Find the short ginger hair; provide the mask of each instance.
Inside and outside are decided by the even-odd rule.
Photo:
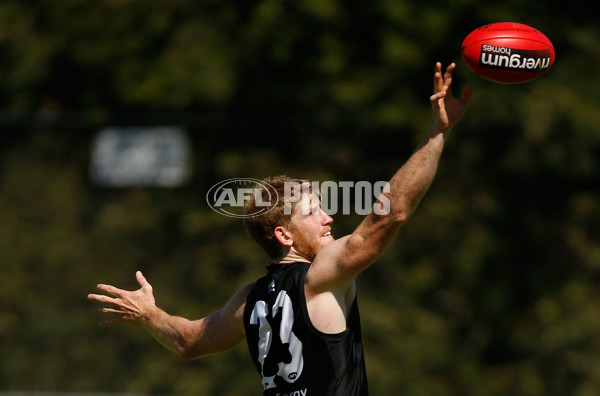
[[[275,237],[274,232],[276,227],[281,226],[288,226],[298,200],[290,199],[286,195],[290,191],[285,189],[287,183],[301,185],[304,192],[305,188],[311,189],[309,180],[291,178],[283,175],[263,179],[262,183],[258,183],[255,187],[255,192],[245,204],[246,216],[244,219],[244,225],[247,232],[252,238],[267,254],[272,260],[277,260],[283,257],[284,253],[284,247]],[[266,211],[264,209],[264,204],[268,202],[273,207]],[[256,197],[260,197],[262,202],[257,206]],[[267,183],[271,188],[264,187]],[[278,194],[271,194],[274,190]]]

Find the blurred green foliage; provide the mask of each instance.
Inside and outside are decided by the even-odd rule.
[[[211,1],[60,0],[0,1],[0,126],[3,138],[0,166],[0,390],[251,395],[260,393],[259,379],[243,345],[229,353],[188,362],[167,351],[142,329],[123,326],[100,328],[85,297],[99,282],[135,289],[134,270],[142,269],[154,287],[157,303],[171,313],[196,318],[220,308],[234,290],[263,273],[267,258],[245,235],[241,222],[212,212],[203,198],[211,185],[226,178],[284,174],[321,180],[387,180],[411,153],[430,123],[431,72],[435,61],[458,62],[455,91],[471,81],[476,88],[467,115],[451,136],[435,182],[416,213],[384,256],[358,278],[370,388],[373,395],[596,395],[600,386],[600,110],[600,33],[595,14],[583,3],[508,0],[498,4],[471,0],[399,1],[269,0],[234,3]],[[115,125],[180,125],[189,130],[194,148],[194,180],[180,189],[101,189],[89,183],[88,172],[91,139],[100,128]],[[474,75],[459,58],[462,39],[474,28],[495,21],[517,21],[539,28],[553,41],[558,58],[546,76],[527,84],[507,86],[488,82]],[[361,218],[337,215],[333,226],[337,236],[352,231]]]

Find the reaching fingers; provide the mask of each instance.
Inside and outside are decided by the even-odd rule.
[[[112,297],[102,294],[91,293],[87,295],[88,300],[94,301],[103,304],[107,304],[119,308],[121,307],[122,299],[121,299],[123,291],[110,285],[100,284],[97,285],[97,289],[115,297]],[[110,308],[96,308],[92,311],[102,313],[119,313],[118,309]]]
[[[122,294],[123,292],[124,291],[113,286],[104,284],[97,284],[97,289],[101,291],[116,297],[120,297]]]
[[[451,63],[446,69],[444,76],[444,80],[447,81],[447,85],[450,85],[452,78],[453,72],[456,67],[456,65],[455,63]]]
[[[91,300],[106,304],[110,304],[117,305],[118,303],[118,299],[110,297],[105,295],[97,294],[89,294],[87,299]]]
[[[434,78],[433,82],[434,88],[434,92],[437,93],[443,91],[443,87],[444,83],[443,84],[442,70],[442,66],[440,62],[437,62],[435,65],[434,74]]]
[[[463,91],[460,99],[454,97],[452,90],[453,73],[456,68],[456,63],[451,63],[443,73],[441,62],[437,62],[435,66],[434,75],[434,93],[430,97],[432,107],[434,116],[434,124],[442,130],[447,130],[460,120],[465,110],[472,93],[472,87],[469,83]]]
[[[103,320],[98,323],[102,326],[106,326],[114,323],[123,321],[126,313],[119,309],[107,307],[98,307],[92,309],[92,312],[108,315],[115,315],[111,317]],[[103,303],[112,304],[118,307],[118,300],[103,295],[89,294],[88,299]]]
[[[107,319],[102,320],[99,324],[102,326],[106,326],[118,322],[135,322],[133,313],[128,308],[126,303],[120,299],[113,298],[102,295],[94,294],[88,295],[88,299],[107,304],[111,304],[112,306],[92,308],[92,312],[107,315],[113,315]]]
[[[122,315],[126,313],[122,311],[117,309],[105,307],[101,307],[99,308],[95,308],[91,311],[98,313],[107,314],[111,314]]]
[[[453,63],[447,67],[444,77],[444,91],[447,91],[452,97],[452,87],[451,89],[453,78],[453,72],[457,64]]]
[[[430,97],[430,101],[433,102],[435,102],[439,100],[446,96],[446,92],[445,91],[441,91],[434,94]]]
[[[446,69],[446,70],[442,75],[442,66],[440,62],[437,62],[435,66],[434,75],[434,92],[436,93],[444,91],[450,91],[452,82],[453,72],[456,67],[456,63],[451,63]]]

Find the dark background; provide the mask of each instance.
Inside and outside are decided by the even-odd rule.
[[[216,1],[39,0],[29,2],[0,0],[0,377],[1,391],[103,392],[244,395],[260,394],[260,381],[243,344],[229,353],[188,362],[162,348],[144,329],[119,325],[103,329],[86,298],[98,282],[136,289],[134,272],[141,269],[154,287],[158,304],[171,313],[196,319],[220,308],[237,288],[262,274],[268,258],[247,237],[240,221],[211,212],[204,197],[210,186],[232,177],[259,178],[280,174],[319,180],[386,181],[405,160],[428,130],[433,63],[458,63],[454,86],[458,94],[468,81],[475,86],[469,111],[452,133],[433,186],[415,214],[380,260],[358,278],[368,374],[373,395],[596,395],[600,386],[600,168],[599,87],[600,35],[596,15],[582,2],[511,0],[500,3],[471,0],[431,1],[341,1],[325,0],[220,2]],[[104,127],[177,125],[189,132],[193,150],[192,180],[178,188],[104,188],[93,184],[88,175],[93,138]],[[522,22],[543,31],[555,45],[556,65],[541,79],[521,85],[500,85],[482,79],[469,70],[459,56],[462,39],[474,28],[496,21]],[[336,215],[333,229],[337,237],[352,231],[360,217]]]

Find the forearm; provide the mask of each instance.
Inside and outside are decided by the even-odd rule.
[[[435,177],[447,134],[438,132],[433,126],[426,137],[407,161],[398,170],[389,181],[377,205],[345,242],[344,250],[346,253],[340,261],[340,271],[353,275],[372,263],[392,241],[396,232],[408,219],[415,210],[431,184]]]
[[[431,126],[428,134],[405,164],[399,169],[389,182],[390,188],[388,197],[390,205],[389,215],[397,222],[402,223],[406,221],[415,210],[432,183],[437,172],[438,166],[443,150],[447,133],[438,132],[435,126]]]
[[[245,337],[245,332],[242,319],[247,295],[254,288],[254,283],[250,283],[239,290],[222,309],[198,320],[189,320],[185,318],[171,315],[156,306],[151,286],[139,270],[135,275],[141,288],[135,291],[123,290],[110,285],[101,284],[97,285],[97,289],[113,296],[91,293],[87,299],[109,305],[95,310],[101,313],[114,316],[101,322],[101,326],[119,322],[124,322],[142,326],[148,330],[152,336],[168,349],[178,353],[185,358],[191,359],[214,353],[227,351],[236,346]]]
[[[141,323],[144,328],[159,342],[168,349],[179,354],[185,358],[190,358],[195,357],[192,352],[199,329],[198,321],[191,321],[186,318],[170,315],[158,307],[148,314]]]
[[[418,205],[434,179],[445,142],[453,126],[460,120],[463,115],[472,92],[472,87],[468,84],[459,100],[454,97],[450,88],[452,80],[452,74],[456,65],[451,63],[442,76],[441,64],[437,62],[435,67],[434,80],[434,93],[430,98],[433,114],[433,122],[426,137],[403,167],[397,172],[390,182],[390,213],[393,219],[401,224],[409,218]]]
[[[206,355],[224,352],[230,350],[240,343],[246,337],[242,318],[245,305],[245,300],[250,290],[254,287],[254,283],[250,283],[239,290],[223,308],[197,320],[190,320],[168,314],[159,308],[152,309],[140,323],[163,345],[187,359],[195,359]]]
[[[457,65],[451,64],[442,75],[441,63],[437,62],[435,67],[434,76],[434,93],[430,98],[433,115],[433,121],[426,137],[411,156],[387,183],[372,211],[349,237],[341,240],[340,244],[331,244],[332,248],[324,251],[331,251],[331,255],[322,255],[324,261],[335,262],[334,271],[330,270],[331,266],[323,265],[328,272],[322,276],[326,285],[337,284],[354,276],[372,263],[392,241],[397,231],[414,212],[435,178],[445,142],[452,128],[462,118],[473,89],[468,84],[459,100],[454,97],[450,88],[453,70]],[[337,250],[336,246],[342,246]]]

